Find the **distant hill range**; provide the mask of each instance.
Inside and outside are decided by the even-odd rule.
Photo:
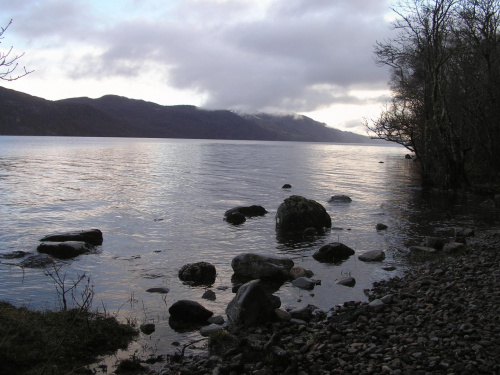
[[[186,105],[164,106],[149,102],[112,95],[108,95],[97,99],[92,99],[85,97],[51,101],[12,90],[0,87],[0,135],[65,136],[109,137],[170,138],[249,140],[299,141],[324,142],[359,143],[373,142],[369,137],[328,127],[305,116],[264,114],[242,115],[226,110],[206,110]]]

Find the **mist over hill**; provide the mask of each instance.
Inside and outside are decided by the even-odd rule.
[[[297,115],[278,115],[262,113],[256,114],[238,114],[228,110],[207,110],[188,105],[163,106],[155,103],[112,95],[107,95],[97,99],[82,97],[52,101],[0,87],[0,135],[67,136],[176,138],[244,140],[304,141],[317,142],[366,143],[374,141],[365,136],[328,127],[305,116]]]

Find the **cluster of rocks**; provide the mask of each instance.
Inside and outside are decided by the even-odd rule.
[[[55,263],[59,260],[65,260],[74,258],[80,255],[97,251],[97,247],[103,243],[103,233],[98,229],[83,230],[70,232],[51,234],[40,239],[41,243],[37,247],[37,254],[29,252],[17,251],[0,256],[5,259],[19,259],[24,258],[21,262],[14,265],[26,268],[43,268]]]
[[[373,289],[365,291],[370,302],[348,302],[324,312],[312,306],[280,313],[274,321],[256,325],[235,325],[209,340],[207,355],[183,356],[165,366],[160,374],[345,374],[495,374],[500,372],[500,292],[496,285],[500,279],[500,231],[484,233],[470,239],[465,251],[447,257],[445,261],[430,261],[414,267],[403,276],[375,283]]]

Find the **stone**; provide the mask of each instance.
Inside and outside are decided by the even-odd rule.
[[[290,311],[290,314],[292,318],[307,322],[311,320],[313,317],[313,312],[318,309],[316,308],[318,307],[309,304],[308,306],[302,307],[297,308]]]
[[[374,262],[381,261],[385,259],[385,252],[382,250],[371,250],[373,251],[368,251],[358,256],[358,259],[365,262]]]
[[[381,299],[375,299],[368,304],[369,309],[377,312],[383,309],[385,304],[384,303]]]
[[[244,253],[233,258],[231,265],[235,274],[252,279],[276,279],[280,280],[287,279],[290,271],[294,265],[293,260],[286,258],[279,258],[249,253]]]
[[[216,296],[215,292],[209,289],[210,290],[207,290],[203,293],[202,298],[209,300],[214,301],[216,300]]]
[[[19,264],[20,267],[29,268],[44,268],[48,266],[48,265],[52,265],[56,263],[53,257],[47,254],[35,254],[37,255],[33,255],[29,256],[21,262]]]
[[[195,301],[187,300],[179,300],[170,306],[169,311],[171,318],[177,320],[184,322],[193,323],[204,323],[214,314],[199,303]]]
[[[337,281],[336,283],[340,285],[351,287],[354,287],[356,282],[354,278],[352,277],[348,277]]]
[[[475,234],[475,228],[463,227],[461,228],[455,228],[455,237],[473,237]]]
[[[4,254],[0,254],[0,258],[7,259],[17,259],[25,257],[25,256],[30,253],[23,251],[12,251],[14,252]]]
[[[86,253],[88,253],[94,250],[94,246],[86,242],[78,241],[67,241],[65,242],[43,242],[37,247],[37,251],[41,253],[48,254],[56,258],[61,259],[70,259]]]
[[[218,315],[217,316],[213,316],[208,319],[208,322],[214,324],[223,325],[225,321],[223,317],[224,316]]]
[[[317,251],[313,254],[313,258],[320,262],[329,263],[334,263],[339,262],[348,258],[356,252],[353,249],[343,244],[339,243],[332,243],[323,246]]]
[[[275,313],[279,320],[286,321],[290,321],[292,318],[291,314],[283,309],[277,308],[276,310],[275,308]]]
[[[282,187],[282,189],[289,189],[293,187],[289,184],[284,184]]]
[[[292,195],[284,200],[278,208],[276,215],[276,230],[283,232],[303,232],[306,228],[313,227],[320,231],[331,227],[331,218],[323,206],[319,203],[313,200],[310,200],[300,196]]]
[[[140,331],[147,335],[148,335],[152,334],[155,330],[155,324],[153,323],[145,323],[140,325]]]
[[[389,227],[385,224],[381,223],[377,223],[376,226],[376,230],[380,231],[381,230],[385,230]]]
[[[266,322],[272,320],[275,316],[275,310],[281,306],[281,302],[279,297],[269,294],[261,284],[261,280],[253,280],[239,287],[235,297],[231,300],[226,309],[226,313],[229,320],[236,325],[253,325]]]
[[[443,248],[443,252],[447,254],[455,254],[464,250],[465,246],[463,243],[457,242],[452,242],[445,244]]]
[[[435,248],[437,250],[442,250],[442,249],[446,242],[445,240],[439,237],[434,237],[426,236],[424,239],[423,243],[422,241],[422,246]]]
[[[292,284],[297,287],[302,289],[311,290],[317,285],[321,283],[319,280],[312,279],[305,277],[300,277],[292,281]]]
[[[245,216],[245,217],[264,216],[264,215],[269,212],[263,207],[259,205],[254,205],[250,206],[239,206],[226,211],[224,215],[226,217],[236,212],[241,214]]]
[[[349,196],[343,195],[335,195],[330,198],[329,203],[351,203],[352,201],[352,200]]]
[[[179,279],[183,281],[191,281],[197,284],[209,285],[214,283],[216,278],[216,270],[215,266],[207,262],[203,262],[192,263],[182,266],[178,273]]]
[[[95,246],[101,245],[103,242],[103,237],[102,232],[98,229],[88,229],[90,230],[85,230],[70,232],[53,234],[42,238],[40,241],[45,242],[63,242],[72,241],[85,242]]]
[[[227,215],[226,215],[224,220],[225,220],[229,223],[234,225],[238,225],[244,223],[246,220],[246,216],[239,212],[233,212]]]
[[[410,253],[419,254],[417,253],[432,254],[437,252],[437,250],[435,248],[422,246],[410,246],[409,249]]]
[[[210,324],[210,325],[202,327],[200,330],[200,334],[205,337],[209,337],[219,332],[224,330],[225,329],[221,326],[216,324]]]
[[[146,290],[146,292],[150,293],[154,293],[165,294],[169,293],[170,289],[165,287],[154,287]]]
[[[289,274],[292,279],[296,279],[300,277],[311,277],[314,275],[313,271],[309,270],[306,269],[301,266],[295,266],[290,269]]]

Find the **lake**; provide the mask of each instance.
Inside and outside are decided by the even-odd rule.
[[[367,300],[363,291],[375,281],[395,275],[406,267],[405,258],[400,251],[420,241],[422,236],[432,234],[433,228],[471,224],[472,220],[464,205],[449,206],[443,198],[424,199],[414,176],[414,161],[405,159],[406,149],[389,145],[370,145],[245,141],[45,137],[20,137],[2,136],[0,140],[0,255],[20,250],[35,253],[40,238],[51,233],[93,228],[103,230],[104,242],[97,254],[89,254],[64,262],[60,271],[69,283],[83,273],[89,276],[95,293],[93,306],[114,314],[123,320],[156,323],[156,332],[141,342],[141,348],[153,348],[159,354],[176,350],[170,343],[197,337],[197,332],[177,333],[168,325],[168,306],[181,298],[198,301],[217,315],[222,314],[234,295],[231,291],[231,260],[238,254],[251,252],[292,258],[296,264],[312,270],[322,283],[312,291],[303,291],[286,282],[276,294],[281,298],[283,307],[297,307],[312,304],[326,310],[347,300]],[[0,298],[5,301],[38,309],[59,308],[59,303],[53,281],[40,269],[21,268],[12,264],[21,261],[0,259]],[[300,195],[320,202],[331,216],[334,228],[319,236],[288,239],[278,237],[275,228],[275,214],[279,205],[290,195]],[[205,288],[184,285],[176,275],[183,264],[204,261],[215,264],[218,274],[214,287],[216,301],[208,301],[201,298]],[[323,244],[341,242],[355,249],[357,254],[339,265],[321,264],[311,257]],[[248,219],[243,225],[233,226],[223,220],[225,211],[237,205],[261,205],[269,211],[265,216]],[[368,250],[387,250],[385,264],[395,264],[396,271],[384,271],[380,265],[360,262],[356,256]],[[329,197],[343,193],[353,198],[350,204],[328,204]],[[354,277],[357,283],[354,288],[337,285],[335,281],[348,275]],[[145,292],[150,287],[166,287],[171,291],[165,296]],[[389,226],[386,231],[375,231],[375,225],[380,222]],[[292,184],[292,189],[281,189],[285,183]],[[215,288],[229,286],[225,291]]]

